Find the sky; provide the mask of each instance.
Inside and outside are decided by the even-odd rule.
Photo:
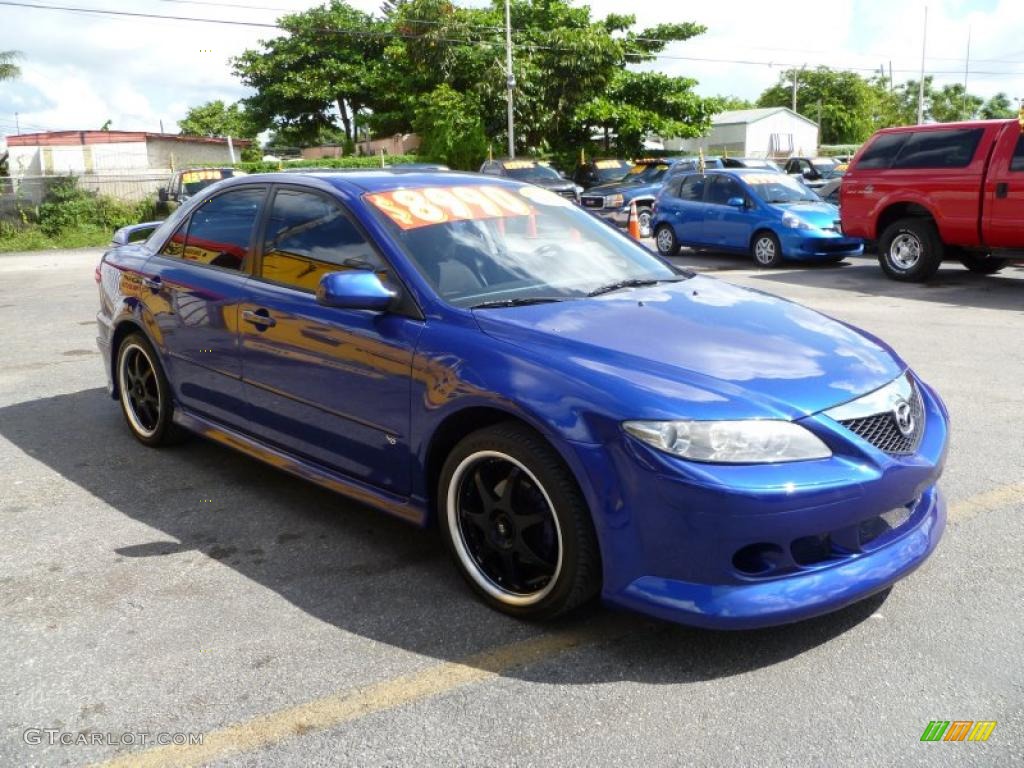
[[[697,79],[702,95],[731,95],[755,100],[789,66],[860,68],[865,73],[892,64],[897,82],[919,76],[925,5],[928,9],[926,70],[938,83],[963,82],[969,30],[971,35],[969,90],[986,98],[1001,90],[1014,99],[1024,96],[1024,0],[738,0],[710,2],[687,0],[626,5],[608,0],[591,1],[593,16],[632,11],[641,28],[664,22],[697,21],[709,29],[702,37],[670,45],[648,68]],[[20,50],[21,78],[0,84],[0,135],[15,133],[15,118],[22,131],[98,128],[110,120],[112,129],[158,131],[174,132],[188,108],[218,98],[230,103],[248,94],[232,73],[229,58],[278,33],[273,29],[179,21],[107,16],[6,5],[0,0],[0,50]],[[280,14],[321,4],[311,0],[15,0],[21,2],[266,23],[272,23]],[[352,0],[353,5],[368,11],[378,10],[381,0]],[[459,5],[481,5],[471,0]]]

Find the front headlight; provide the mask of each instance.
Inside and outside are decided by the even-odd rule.
[[[773,463],[828,458],[832,455],[828,447],[810,431],[792,422],[775,420],[741,420],[733,421],[625,421],[623,427],[628,434],[666,453],[701,462],[738,464],[757,463]]]
[[[622,194],[608,195],[604,199],[604,206],[610,208],[616,208],[624,206],[624,197]]]
[[[783,215],[782,220],[783,225],[795,229],[812,229],[813,227],[808,222],[793,214],[788,212]]]

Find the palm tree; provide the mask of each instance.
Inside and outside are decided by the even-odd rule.
[[[21,56],[20,52],[11,50],[13,51],[0,51],[0,81],[3,81],[17,78],[21,73],[20,69],[14,62]]]

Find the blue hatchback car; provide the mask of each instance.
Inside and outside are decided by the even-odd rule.
[[[765,268],[778,267],[784,260],[807,261],[837,261],[863,253],[863,240],[843,235],[838,210],[794,178],[781,173],[757,169],[738,169],[694,173],[675,177],[663,186],[655,201],[652,219],[652,227],[659,252],[665,256],[675,255],[681,245],[750,254],[758,265]]]
[[[551,618],[596,597],[666,619],[706,627],[741,628],[783,623],[832,611],[884,589],[919,566],[939,542],[946,518],[937,483],[947,451],[947,413],[940,398],[882,341],[795,304],[679,270],[556,194],[531,185],[466,173],[368,172],[252,175],[215,184],[163,222],[120,230],[96,271],[100,290],[99,341],[109,385],[134,436],[145,446],[160,446],[191,431],[420,526],[437,525],[466,582],[492,607],[522,618]]]

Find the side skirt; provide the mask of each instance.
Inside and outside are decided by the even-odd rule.
[[[427,517],[426,511],[411,504],[408,499],[384,492],[278,449],[267,446],[248,436],[186,411],[179,406],[175,408],[173,420],[176,424],[189,431],[239,451],[251,457],[306,480],[421,527],[425,525]]]

